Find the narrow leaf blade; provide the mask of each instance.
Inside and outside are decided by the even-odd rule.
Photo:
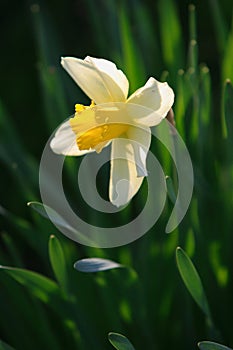
[[[32,208],[38,213],[42,216],[49,220],[52,219],[53,223],[57,224],[58,226],[63,227],[72,231],[73,231],[73,228],[53,209],[46,205],[39,202],[33,201],[32,202],[28,202],[27,205]]]
[[[233,105],[233,86],[230,80],[226,80],[224,90],[224,101],[223,99],[224,105],[224,113],[225,125],[226,129],[225,131],[228,137],[229,143],[229,144],[232,142],[233,132],[232,133],[233,127],[232,115]]]
[[[66,263],[63,249],[61,244],[57,237],[53,235],[50,236],[49,245],[49,255],[52,267],[57,280],[59,283],[63,288],[65,292],[68,292],[68,277]]]
[[[71,226],[69,224],[60,214],[50,207],[46,205],[36,201],[33,201],[26,204],[30,207],[31,207],[38,213],[42,216],[51,221],[62,232],[64,228],[66,232],[65,234],[70,238],[73,240],[80,242],[80,239],[84,244],[92,246],[96,246],[96,242],[93,241],[83,234]]]
[[[111,344],[118,350],[135,350],[135,349],[129,340],[124,336],[118,333],[116,333],[112,332],[108,334],[108,338]]]
[[[29,270],[4,266],[0,266],[0,269],[4,270],[8,274],[14,279],[22,285],[26,287],[32,294],[42,301],[46,303],[50,303],[56,296],[60,295],[59,287],[55,282],[48,278],[38,273]]]
[[[176,251],[176,258],[179,271],[184,283],[189,291],[193,298],[205,314],[210,318],[211,318],[208,304],[206,297],[201,280],[197,271],[191,260],[184,251],[179,246]]]

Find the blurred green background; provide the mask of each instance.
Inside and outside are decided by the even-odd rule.
[[[232,346],[233,280],[232,236],[233,232],[233,117],[233,5],[232,1],[204,0],[195,2],[168,0],[109,0],[43,1],[37,2],[0,0],[1,48],[0,83],[0,164],[1,168],[0,205],[0,265],[20,268],[15,270],[4,268],[0,272],[0,335],[2,350],[10,349],[7,343],[17,350],[38,349],[112,349],[107,333],[118,332],[128,337],[137,349],[196,349],[198,341],[209,340]],[[88,99],[60,66],[60,56],[72,56],[83,58],[87,55],[109,59],[122,69],[129,79],[131,92],[143,85],[150,75],[161,81],[168,81],[176,96],[174,108],[177,129],[185,141],[193,162],[195,181],[194,195],[186,217],[173,234],[165,235],[165,227],[174,203],[168,199],[162,216],[148,234],[130,245],[113,249],[97,249],[81,246],[65,237],[48,221],[27,205],[28,201],[40,201],[38,178],[39,161],[46,141],[56,127],[73,112],[75,103],[89,104]],[[84,257],[99,257],[115,260],[127,268],[88,274],[73,269],[74,262]],[[200,275],[205,292],[198,289],[198,283],[187,282],[182,274],[191,263],[187,260],[176,263],[175,252],[179,244],[194,263]],[[167,175],[176,183],[173,164],[163,146],[154,140],[152,150],[163,166]],[[136,212],[145,198],[146,188],[145,183],[137,197],[118,219],[125,220]],[[106,221],[106,217],[97,215],[82,204],[82,215],[101,224]],[[66,175],[69,179],[73,178],[79,159],[67,159]],[[196,303],[207,298],[210,311],[206,313],[201,301]],[[190,295],[179,275],[186,281]],[[72,194],[72,181],[67,188]],[[109,175],[106,169],[104,180]]]

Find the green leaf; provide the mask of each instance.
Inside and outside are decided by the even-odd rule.
[[[130,18],[129,14],[129,10],[126,2],[122,1],[124,2],[119,2],[118,15],[120,34],[120,38],[122,47],[124,67],[125,72],[130,82],[130,87],[132,91],[139,87],[139,83],[143,81],[145,74],[143,63],[143,61],[140,50],[138,49],[137,42],[134,38],[132,31],[132,26],[129,19]]]
[[[159,15],[158,17],[159,19],[162,49],[165,62],[169,69],[169,72],[173,71],[175,74],[183,65],[183,48],[181,40],[182,36],[181,28],[177,8],[175,2],[170,0],[159,0],[157,3]]]
[[[224,117],[225,125],[226,129],[225,132],[228,137],[229,143],[231,143],[232,145],[233,129],[233,120],[232,116],[233,106],[233,88],[232,84],[230,80],[226,80],[225,84],[224,95]]]
[[[232,349],[223,345],[216,343],[208,341],[203,341],[198,343],[198,348],[199,346],[200,350],[232,350]]]
[[[67,294],[68,291],[68,279],[67,268],[63,249],[59,240],[53,235],[50,236],[49,245],[49,255],[52,267],[57,280]]]
[[[108,338],[111,344],[118,350],[135,350],[135,349],[129,340],[124,336],[120,334],[111,332],[111,333],[108,334]]]
[[[195,6],[192,4],[190,4],[189,7],[189,30],[190,34],[189,53],[189,66],[195,71],[197,70],[198,56],[197,50],[196,31],[196,13]]]
[[[225,79],[229,79],[233,80],[233,68],[232,64],[233,46],[233,20],[231,29],[228,34],[224,49],[224,54],[223,61],[221,66],[222,70],[222,77],[225,81]]]
[[[0,350],[14,350],[14,348],[13,348],[4,342],[0,340]]]
[[[123,265],[122,265],[110,260],[101,258],[89,258],[85,259],[82,259],[75,262],[74,267],[77,270],[81,272],[91,273],[94,272],[98,272],[113,269],[121,267],[123,267]]]
[[[53,223],[61,227],[63,227],[72,231],[74,230],[55,210],[46,205],[39,202],[33,201],[32,202],[28,202],[27,205],[32,208],[42,216],[49,220],[53,219],[52,220]]]
[[[75,229],[71,226],[68,223],[64,218],[53,209],[50,207],[46,205],[36,201],[33,201],[26,204],[30,207],[31,207],[42,216],[51,221],[55,225],[63,232],[63,228],[67,231],[68,229],[69,233],[68,237],[76,241],[82,240],[83,243],[84,241],[86,245],[91,245],[95,246],[95,242],[91,240],[83,234]]]
[[[209,0],[210,2],[210,11],[212,12],[214,29],[215,29],[216,40],[220,53],[223,53],[226,47],[227,37],[227,24],[224,17],[223,13],[223,9],[219,2],[219,0]]]
[[[209,308],[207,300],[203,287],[201,280],[197,271],[191,260],[184,251],[179,246],[176,251],[176,258],[179,271],[184,283],[189,291],[193,298],[200,307],[205,314],[211,319],[211,317]]]
[[[57,296],[61,296],[60,291],[58,286],[55,282],[48,278],[38,273],[29,270],[4,266],[0,266],[0,269],[4,270],[8,274],[14,279],[21,284],[27,288],[32,294],[45,303],[49,303]]]
[[[38,68],[42,94],[42,101],[46,117],[45,121],[47,122],[50,129],[53,130],[65,117],[69,115],[68,109],[66,101],[64,85],[62,83],[59,72],[60,67],[58,64],[57,60],[60,55],[60,50],[57,38],[57,34],[55,28],[52,24],[51,18],[47,15],[45,11],[40,11],[40,7],[37,3],[31,6],[31,10],[35,33],[35,40],[38,59],[37,69]]]

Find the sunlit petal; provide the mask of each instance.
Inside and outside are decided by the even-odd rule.
[[[128,83],[127,79],[121,71],[117,69],[114,63],[106,60],[100,59],[95,59],[87,56],[85,60],[83,60],[71,57],[62,58],[61,62],[63,66],[74,80],[86,94],[91,99],[97,104],[102,103],[114,101],[125,101],[128,91]]]
[[[151,142],[151,132],[149,127],[130,127],[127,132],[127,136],[131,143],[133,147],[137,174],[138,177],[143,177],[148,175],[146,165],[146,159],[147,155]]]
[[[165,118],[168,112],[172,106],[174,101],[174,93],[167,83],[162,83],[153,78],[150,78],[145,85],[130,96],[127,101],[127,104],[140,105],[153,111],[153,113],[146,115],[142,119],[137,121],[148,126],[152,126],[156,125],[164,118]],[[135,114],[135,118],[140,119],[140,112],[138,118]]]
[[[109,193],[109,197],[111,202],[118,207],[127,204],[130,200],[138,191],[143,181],[143,177],[138,177],[138,175],[135,163],[134,153],[134,149],[130,140],[124,139],[116,139],[112,141],[111,158],[111,169],[110,174]]]
[[[88,56],[85,59],[85,61],[92,63],[98,70],[105,73],[114,80],[114,81],[121,89],[124,95],[125,99],[126,99],[128,95],[129,85],[128,79],[122,71],[118,69],[114,63],[110,61],[105,59],[95,58]]]

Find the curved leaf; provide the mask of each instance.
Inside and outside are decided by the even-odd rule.
[[[184,251],[179,246],[176,251],[176,258],[179,271],[184,283],[189,291],[193,298],[200,307],[205,314],[210,318],[211,318],[208,304],[201,280],[197,271],[191,260]]]
[[[60,291],[58,286],[55,282],[48,278],[38,273],[29,270],[4,266],[0,266],[0,269],[4,270],[8,274],[14,279],[21,284],[27,288],[31,293],[42,301],[46,303],[50,303],[54,300],[55,296],[61,296]]]
[[[129,340],[124,336],[120,334],[111,332],[111,333],[108,334],[108,338],[111,344],[118,350],[135,350],[135,349]]]
[[[59,214],[53,209],[50,207],[46,205],[39,202],[33,201],[26,204],[30,207],[31,207],[42,216],[51,221],[63,233],[63,229],[64,229],[69,232],[69,234],[65,233],[70,239],[71,239],[79,242],[80,238],[84,244],[89,245],[94,245],[95,247],[95,242],[91,241],[90,239],[80,232],[78,231],[74,228]]]
[[[227,138],[227,142],[229,143],[229,146],[232,146],[233,128],[232,116],[233,102],[233,86],[230,80],[228,78],[225,83],[224,89],[223,102],[224,119],[225,125],[224,124],[225,130],[224,129],[225,134],[224,136],[228,137]]]
[[[198,348],[199,346],[200,350],[233,350],[230,348],[225,346],[214,342],[207,341],[203,341],[198,343]]]
[[[28,202],[27,205],[32,208],[38,213],[42,216],[49,220],[53,220],[51,221],[61,227],[63,227],[71,231],[75,231],[74,230],[65,220],[65,219],[53,209],[46,205],[39,202],[33,201],[32,202]]]
[[[101,258],[85,258],[87,259],[82,259],[75,262],[74,267],[77,270],[81,272],[91,273],[92,272],[98,272],[113,269],[121,267],[123,267],[123,265],[122,265],[110,260]]]
[[[49,255],[52,267],[57,280],[64,290],[66,293],[68,290],[68,279],[66,263],[64,254],[63,249],[61,245],[59,240],[53,235],[50,236],[49,245]]]

